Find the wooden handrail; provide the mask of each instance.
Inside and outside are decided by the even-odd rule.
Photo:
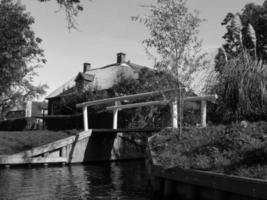
[[[110,106],[106,108],[107,110],[124,109],[139,107],[155,105],[165,105],[170,103],[171,102],[166,100],[162,100],[160,101],[154,101],[138,103],[129,104],[114,106]],[[185,97],[184,99],[184,102],[201,101],[211,101],[213,102],[218,98],[217,95],[208,95],[206,96]]]
[[[215,102],[218,98],[219,97],[215,94],[216,95],[212,95],[198,96],[186,97],[184,98],[184,102],[200,101],[208,101]]]
[[[112,106],[106,107],[107,110],[125,109],[139,107],[147,106],[156,105],[165,105],[169,103],[169,101],[164,100],[162,101],[156,101],[144,102],[140,103],[128,104],[124,105]]]
[[[104,99],[97,100],[93,101],[90,101],[78,104],[75,106],[78,108],[82,107],[83,109],[83,116],[84,130],[87,131],[88,129],[88,114],[87,107],[90,106],[115,102],[115,106],[110,106],[105,109],[109,110],[113,110],[113,129],[117,129],[118,110],[123,109],[138,107],[156,105],[165,105],[171,103],[172,103],[172,111],[173,127],[176,128],[178,127],[177,118],[178,120],[177,107],[177,99],[172,101],[168,100],[153,101],[147,102],[136,103],[132,104],[120,105],[120,101],[134,99],[147,97],[152,96],[159,95],[165,92],[173,92],[177,90],[178,89],[168,89],[170,90],[166,90],[150,92],[136,94],[123,96]],[[215,102],[218,97],[217,95],[208,95],[204,96],[195,96],[182,98],[184,102],[200,101],[201,103],[201,124],[204,128],[206,125],[206,102],[209,101]]]
[[[159,95],[165,92],[171,92],[176,90],[178,89],[170,89],[166,90],[158,91],[142,93],[130,95],[115,97],[111,98],[103,99],[92,101],[90,101],[82,103],[76,105],[77,108],[88,106],[91,106],[96,105],[109,103],[117,101],[127,100],[141,98],[152,96]]]

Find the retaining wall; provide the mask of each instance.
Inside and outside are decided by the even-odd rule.
[[[267,199],[267,181],[242,177],[226,175],[216,173],[194,170],[185,170],[178,168],[174,168],[166,170],[158,166],[152,166],[151,172],[153,188],[156,193],[166,199],[172,199],[177,198],[183,200],[260,200]]]
[[[145,154],[145,147],[141,141],[134,138],[130,140],[125,137],[123,133],[107,133],[103,132],[99,133],[92,132],[92,130],[88,130],[77,134],[78,135],[73,136],[63,139],[25,151],[11,155],[0,155],[0,165],[15,165],[24,164],[57,163],[80,163],[102,161],[132,159],[144,158]]]

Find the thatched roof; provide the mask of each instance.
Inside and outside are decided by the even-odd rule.
[[[141,69],[146,67],[139,65],[135,64],[128,61],[129,62],[117,63],[112,64],[99,68],[97,68],[89,70],[84,73],[80,73],[84,76],[89,77],[93,84],[92,85],[99,90],[103,90],[111,88],[118,80],[118,76],[123,73],[124,77],[129,77],[138,78],[138,74]],[[75,87],[75,82],[76,76],[74,76],[74,77],[55,90],[46,97],[47,99],[56,97],[63,93],[64,92]],[[92,80],[91,77],[95,77]]]

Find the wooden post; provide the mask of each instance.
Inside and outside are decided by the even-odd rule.
[[[178,128],[178,119],[177,104],[177,99],[176,97],[174,101],[172,101],[172,127],[174,128]]]
[[[118,113],[119,109],[117,108],[113,110],[113,129],[117,129],[118,123]],[[119,101],[115,101],[115,106],[121,105],[120,104],[120,102]]]
[[[59,156],[62,157],[67,157],[67,148],[68,147],[64,146],[60,148],[59,152]]]
[[[207,104],[206,106],[207,102],[204,100],[202,100],[201,103],[201,125],[202,127],[206,127],[207,126],[206,122],[207,110]]]
[[[166,179],[165,178],[163,189],[163,194],[164,198],[169,199],[175,198],[175,195],[176,185],[175,181],[170,180]]]
[[[83,119],[84,127],[84,131],[88,131],[88,117],[87,106],[84,106],[83,109]]]
[[[32,117],[32,101],[28,101],[26,104],[25,115],[25,117]]]

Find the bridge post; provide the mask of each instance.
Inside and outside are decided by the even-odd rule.
[[[87,106],[84,106],[83,109],[83,117],[84,131],[88,131],[88,117]]]
[[[117,108],[113,110],[113,129],[117,129],[118,123],[118,113],[119,109]],[[116,106],[120,105],[120,101],[115,101],[115,106]]]
[[[174,128],[178,128],[178,118],[177,103],[177,98],[174,98],[176,99],[171,102],[172,106],[172,127]]]
[[[206,122],[207,112],[207,101],[206,100],[202,100],[201,103],[201,125],[202,127],[206,127],[207,126]]]

